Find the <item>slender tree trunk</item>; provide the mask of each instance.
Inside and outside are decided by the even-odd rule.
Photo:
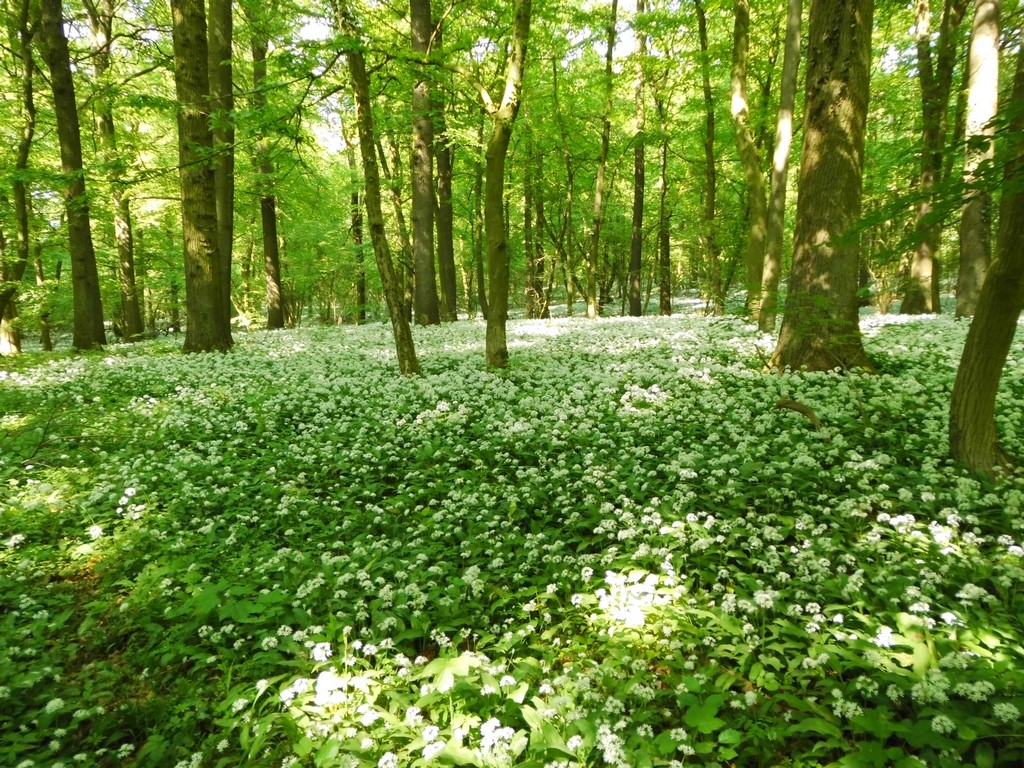
[[[995,402],[1000,379],[1024,304],[1024,139],[1024,112],[1017,110],[1012,115],[1007,137],[1011,145],[1004,168],[998,241],[995,255],[981,290],[976,311],[970,327],[952,392],[949,427],[951,457],[973,470],[991,476],[997,466],[1009,463],[1009,459],[998,443],[995,420]],[[1018,52],[1012,103],[1024,104],[1024,50]]]
[[[957,50],[957,31],[966,9],[966,0],[945,0],[937,41],[937,61],[933,59],[930,0],[917,0],[917,35],[918,77],[921,88],[922,120],[923,131],[919,193],[921,197],[917,214],[918,245],[911,257],[908,281],[901,311],[908,314],[937,313],[941,311],[939,291],[940,264],[938,255],[942,231],[942,223],[933,220],[937,194],[942,181],[943,161],[947,135],[947,114]]]
[[[223,273],[219,248],[215,182],[210,160],[213,142],[209,117],[209,79],[207,34],[203,0],[171,0],[176,95],[179,103],[178,118],[179,172],[181,193],[185,264],[185,299],[187,320],[184,352],[227,351],[232,345],[230,323],[224,306]]]
[[[367,301],[365,268],[363,246],[363,205],[358,188],[354,188],[350,197],[350,211],[351,233],[355,250],[356,272],[356,288],[357,322],[362,325],[366,320],[366,305]],[[351,143],[346,142],[348,164],[351,172],[354,177],[358,171],[357,163],[354,150]]]
[[[483,204],[484,182],[484,164],[482,155],[478,155],[475,165],[474,188],[474,211],[473,234],[474,265],[477,281],[478,302],[481,310],[481,316],[486,321],[488,317],[487,287],[484,264],[484,253],[485,249]],[[486,118],[486,112],[478,126],[478,146],[483,147],[484,129]]]
[[[765,255],[767,205],[761,159],[758,152],[753,131],[750,124],[750,113],[747,88],[747,75],[749,52],[750,0],[734,0],[735,18],[731,76],[731,106],[738,150],[743,168],[746,187],[749,228],[747,238],[746,270],[747,306],[748,315],[754,323],[759,321],[761,300],[760,295]]]
[[[872,367],[863,349],[858,316],[859,244],[850,233],[860,216],[866,116],[868,107],[873,0],[811,0],[802,156],[793,261],[783,325],[771,365],[787,369],[831,370]]]
[[[521,102],[532,7],[532,0],[519,0],[516,5],[511,46],[507,64],[503,95],[500,102],[495,103],[486,90],[481,89],[481,98],[491,121],[491,132],[485,155],[486,163],[484,221],[487,246],[488,276],[488,304],[486,334],[486,365],[491,368],[502,369],[508,366],[506,330],[509,288],[509,268],[506,221],[504,210],[505,164],[514,122],[518,114]]]
[[[381,207],[381,187],[376,155],[377,144],[370,98],[369,80],[362,48],[354,44],[345,54],[352,83],[357,110],[359,141],[365,184],[365,198],[370,235],[390,317],[395,342],[399,368],[402,374],[408,376],[420,373],[410,326],[403,309],[403,301],[385,232],[383,213]],[[347,0],[333,0],[339,31],[347,37],[358,39],[358,32],[349,14]]]
[[[703,221],[703,237],[706,249],[708,282],[708,290],[713,314],[722,315],[724,298],[715,223],[717,202],[717,181],[716,160],[714,147],[715,137],[715,125],[714,102],[710,82],[710,59],[709,55],[706,16],[702,0],[693,0],[698,18],[698,29],[701,51],[702,87],[705,106],[705,136],[704,140],[705,160],[705,179]]]
[[[216,157],[214,170],[218,247],[220,260],[221,306],[230,328],[232,309],[231,287],[232,279],[234,220],[234,148],[235,140],[232,54],[233,56],[233,21],[231,0],[209,0],[208,60],[209,64],[211,128]]]
[[[533,267],[534,287],[538,303],[537,316],[542,319],[546,319],[550,317],[551,280],[548,274],[549,270],[545,256],[543,235],[546,224],[543,189],[536,189],[533,198],[536,226],[536,234],[532,251],[528,251],[531,255]],[[543,154],[539,151],[535,153],[536,163],[536,174],[535,178],[544,179]]]
[[[560,254],[563,268],[566,274],[567,316],[572,317],[574,313],[575,296],[574,283],[576,263],[572,243],[566,243],[567,238],[571,238],[574,196],[574,174],[567,130],[559,99],[558,76],[559,62],[552,60],[553,101],[561,138],[563,164],[566,170],[565,200],[561,231],[558,237],[552,236],[553,241]]]
[[[762,299],[758,323],[760,331],[773,333],[776,325],[779,283],[781,271],[781,258],[784,234],[785,209],[789,159],[791,150],[796,86],[800,52],[800,33],[802,10],[802,0],[789,0],[787,14],[780,101],[777,119],[770,187],[770,196],[767,220],[764,267],[762,277],[761,295]]]
[[[406,220],[402,198],[402,180],[398,173],[402,166],[400,148],[393,135],[388,137],[391,156],[390,169],[382,146],[378,140],[377,147],[378,155],[384,176],[388,180],[398,232],[400,246],[396,273],[399,279],[400,290],[402,297],[404,314],[411,322],[414,299],[414,275],[412,242]]]
[[[606,169],[609,150],[612,100],[614,80],[612,70],[616,33],[618,0],[612,0],[609,21],[607,28],[607,45],[605,61],[605,77],[604,82],[605,94],[600,155],[596,175],[590,246],[587,269],[587,317],[593,319],[598,316],[597,285],[598,261],[600,250],[600,238],[604,215],[604,196],[606,188]]]
[[[65,178],[64,194],[71,257],[74,316],[73,346],[77,349],[88,349],[106,344],[98,271],[93,244],[82,154],[80,127],[68,46],[63,27],[61,0],[41,0],[40,40],[50,75],[60,148],[62,171]]]
[[[43,351],[52,351],[53,349],[49,320],[51,300],[48,296],[44,298],[40,313],[40,345]],[[42,243],[36,243],[33,261],[34,265],[35,279],[37,287],[43,288],[46,282],[42,259]]]
[[[646,184],[645,179],[645,150],[646,146],[645,125],[646,112],[644,95],[647,48],[647,37],[640,18],[646,11],[645,0],[637,0],[636,11],[637,24],[638,70],[635,90],[636,130],[634,137],[634,179],[631,241],[628,294],[629,300],[629,315],[637,317],[643,315],[643,307],[641,297],[641,286],[644,208]]]
[[[527,147],[526,152],[526,166],[524,170],[523,191],[523,231],[526,268],[526,287],[525,294],[527,319],[537,319],[539,311],[539,295],[534,256],[534,237],[533,224],[535,211],[534,206],[534,150],[531,131],[527,131],[526,138]]]
[[[442,321],[448,322],[457,320],[457,274],[454,245],[454,218],[452,202],[453,164],[453,151],[445,117],[446,105],[442,92],[438,88],[434,95],[434,152],[437,173],[436,190],[437,195],[436,227],[440,289],[440,312]],[[442,21],[435,25],[435,50],[441,50],[443,46],[442,34],[443,30]]]
[[[413,89],[412,98],[413,121],[412,130],[412,227],[415,274],[415,320],[418,325],[438,324],[440,320],[434,257],[434,195],[433,162],[434,129],[431,113],[430,87],[423,64]],[[413,53],[425,59],[430,55],[433,26],[430,0],[410,0],[410,21]]]
[[[85,3],[93,37],[93,62],[95,79],[101,88],[95,102],[95,124],[101,147],[107,177],[110,187],[115,239],[118,255],[118,279],[124,335],[127,340],[138,339],[144,330],[135,273],[134,250],[130,204],[123,177],[126,164],[118,149],[113,111],[111,85],[107,80],[110,64],[110,50],[112,38],[114,7],[113,0],[98,0]]]
[[[16,241],[14,263],[8,269],[5,257],[0,260],[0,268],[10,277],[0,287],[0,316],[4,315],[7,302],[15,300],[18,284],[22,279],[27,268],[30,250],[30,198],[26,180],[29,157],[35,132],[36,114],[34,99],[33,79],[35,68],[32,53],[32,39],[34,30],[30,27],[29,20],[30,0],[22,0],[18,7],[16,53],[20,65],[18,74],[20,79],[22,122],[16,150],[12,186],[16,231]],[[16,41],[12,33],[12,46]]]
[[[661,135],[659,178],[659,208],[658,231],[659,315],[668,316],[672,314],[672,282],[670,242],[670,214],[667,203],[668,184],[669,130],[665,103],[659,96],[655,101],[659,116]]]
[[[261,136],[256,145],[257,166],[259,174],[261,222],[263,235],[264,269],[266,293],[267,329],[283,329],[285,325],[285,313],[278,231],[276,196],[273,192],[274,184],[274,168],[265,138]],[[257,113],[265,112],[267,104],[266,100],[265,81],[267,69],[266,58],[268,47],[266,39],[254,31],[251,46],[253,65],[253,105]]]
[[[999,73],[1000,0],[976,0],[968,63],[968,87],[966,125],[966,145],[964,165],[964,202],[960,232],[960,262],[957,291],[956,317],[974,315],[991,254],[991,223],[992,194],[980,178],[986,166],[993,161],[995,126],[991,123],[997,112]]]

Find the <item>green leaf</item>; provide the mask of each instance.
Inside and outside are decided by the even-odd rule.
[[[790,735],[809,732],[832,737],[836,739],[842,739],[842,731],[833,724],[821,718],[812,717],[803,719],[798,722],[791,725],[785,730],[786,736]]]
[[[304,757],[310,754],[315,746],[311,739],[305,736],[293,745],[293,751],[300,757]]]
[[[318,767],[332,765],[340,750],[342,744],[337,739],[331,738],[321,746],[314,758],[314,764]]]
[[[743,739],[743,734],[734,729],[727,729],[722,731],[718,739],[721,744],[730,744],[732,745],[740,743]]]
[[[993,768],[995,763],[994,756],[994,751],[992,745],[987,742],[981,742],[975,745],[974,752],[974,761],[977,768]]]

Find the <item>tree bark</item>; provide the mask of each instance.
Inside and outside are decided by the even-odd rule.
[[[1024,157],[1024,113],[1017,111],[1012,115],[1007,136],[1010,144],[1003,175],[999,236],[995,255],[980,293],[977,310],[971,323],[955,381],[951,401],[949,428],[951,457],[974,470],[991,477],[997,467],[1008,464],[1010,460],[998,443],[995,421],[995,401],[1001,375],[1024,303]],[[1012,100],[1017,104],[1024,98],[1024,52],[1018,52]]]
[[[283,329],[285,325],[285,312],[278,230],[278,222],[274,184],[274,166],[265,137],[261,135],[256,143],[256,160],[259,176],[261,223],[263,238],[264,268],[266,299],[267,329]],[[266,59],[268,44],[266,38],[258,30],[254,30],[251,45],[253,68],[253,105],[257,114],[265,112],[267,104],[265,86],[267,68]]]
[[[800,32],[802,12],[802,0],[789,0],[787,14],[780,99],[776,129],[770,186],[770,194],[767,218],[764,269],[762,275],[761,302],[758,324],[761,331],[771,333],[776,329],[778,293],[781,270],[781,257],[784,235],[785,209],[789,159],[791,149],[797,76],[800,54]]]
[[[715,125],[714,102],[710,82],[710,60],[709,55],[706,16],[702,0],[693,0],[698,19],[698,30],[701,54],[702,87],[705,109],[705,136],[704,140],[705,162],[705,180],[703,218],[703,238],[706,250],[708,293],[713,315],[722,315],[724,301],[719,253],[716,235],[717,177],[714,145],[715,141]]]
[[[484,218],[487,247],[488,275],[488,304],[486,334],[486,363],[489,368],[504,369],[508,364],[506,329],[509,289],[509,270],[506,223],[504,207],[505,164],[514,122],[518,114],[521,102],[532,7],[532,0],[519,0],[516,5],[512,39],[507,63],[503,95],[500,102],[495,103],[485,88],[480,88],[481,98],[491,121],[491,131],[485,155],[486,164]]]
[[[602,124],[601,147],[596,176],[590,246],[588,255],[587,274],[587,317],[593,319],[598,316],[598,277],[598,260],[600,249],[600,238],[604,217],[604,196],[606,189],[606,170],[610,141],[611,113],[614,80],[612,71],[616,32],[618,0],[612,0],[609,21],[607,28],[607,44],[605,62],[604,83],[605,97]]]
[[[176,95],[179,103],[178,117],[179,175],[181,192],[185,266],[186,318],[185,352],[225,351],[233,345],[227,311],[224,307],[223,273],[219,248],[215,182],[211,161],[213,141],[209,117],[210,97],[207,34],[203,0],[171,0]]]
[[[95,102],[95,116],[94,121],[102,150],[103,159],[110,188],[115,240],[118,254],[117,270],[124,338],[135,341],[142,336],[143,324],[135,273],[134,250],[130,204],[123,176],[126,164],[118,149],[112,100],[111,85],[107,80],[110,64],[110,50],[113,34],[114,0],[98,0],[94,2],[87,0],[85,6],[89,17],[93,40],[93,57],[94,75],[100,89]]]
[[[5,256],[0,264],[0,268],[5,274],[4,282],[0,285],[0,316],[4,315],[7,303],[16,299],[17,287],[24,275],[29,261],[30,241],[29,191],[25,178],[36,125],[33,80],[35,68],[32,52],[32,40],[34,32],[29,23],[30,0],[21,0],[18,9],[16,37],[12,34],[11,39],[12,47],[16,45],[16,55],[19,65],[18,76],[20,80],[22,123],[16,151],[12,186],[16,231],[15,255],[13,264],[7,265]]]
[[[98,271],[91,232],[89,208],[83,165],[80,126],[68,46],[63,27],[61,0],[41,0],[40,40],[50,75],[63,173],[65,182],[64,194],[72,268],[72,279],[74,318],[73,345],[76,349],[89,349],[106,344]]]
[[[358,324],[365,323],[366,317],[367,290],[363,247],[363,205],[358,188],[354,188],[350,196],[350,230],[355,251],[356,273],[356,302],[357,306],[356,315]],[[349,168],[354,178],[358,172],[357,162],[352,144],[346,139],[346,153]]]
[[[942,225],[933,219],[937,193],[942,181],[943,155],[946,145],[947,113],[957,50],[956,33],[966,9],[966,0],[945,0],[937,42],[937,56],[933,59],[930,0],[918,0],[916,16],[917,32],[918,76],[921,88],[922,120],[922,149],[917,218],[918,244],[911,256],[908,280],[901,310],[907,314],[937,313],[941,311],[939,291],[940,264],[939,259]]]
[[[399,367],[402,374],[407,376],[419,374],[420,370],[409,323],[404,311],[401,289],[396,276],[389,245],[385,234],[384,221],[381,205],[381,187],[376,155],[377,144],[370,97],[369,80],[361,47],[356,42],[345,52],[356,104],[359,141],[365,185],[364,196],[371,239],[393,330]],[[342,34],[349,38],[358,39],[358,32],[349,14],[347,0],[333,0],[336,21]]]
[[[952,458],[973,470],[991,477],[998,466],[1009,464],[1009,458],[998,443],[995,420],[995,402],[1001,376],[1024,303],[1024,139],[1024,113],[1017,109],[1011,117],[1007,139],[1010,144],[1003,175],[999,233],[995,255],[981,290],[976,313],[971,323],[952,392],[949,423],[950,451]],[[1012,102],[1018,104],[1024,102],[1024,50],[1018,52]]]
[[[226,316],[225,321],[230,325],[232,310],[231,286],[232,276],[234,222],[234,148],[235,140],[232,54],[233,56],[233,21],[231,0],[209,0],[208,59],[210,83],[210,106],[213,143],[216,153],[214,172],[218,245],[220,259],[221,307]]]
[[[747,86],[747,75],[749,51],[750,0],[734,0],[735,15],[731,78],[731,110],[738,150],[743,168],[747,195],[748,223],[746,264],[747,311],[750,318],[755,323],[759,321],[761,284],[764,266],[767,210],[764,180],[762,172],[761,162],[750,123],[750,113]]]
[[[483,205],[484,181],[484,164],[483,157],[478,156],[475,164],[474,187],[474,211],[473,234],[474,267],[477,281],[478,300],[482,317],[486,321],[488,317],[487,285],[484,266],[484,253],[485,249]],[[482,119],[479,124],[478,131],[478,145],[483,147],[484,125],[486,119]]]
[[[435,214],[440,290],[440,315],[443,322],[457,321],[457,273],[454,246],[454,219],[452,202],[453,160],[452,144],[445,117],[446,105],[443,94],[438,88],[433,95],[434,133],[434,152],[437,173],[436,184],[437,208]],[[434,50],[439,51],[443,49],[443,22],[439,21],[434,27]]]
[[[430,86],[425,73],[426,63],[421,66],[412,94],[412,109],[413,113],[411,170],[412,176],[412,238],[415,272],[415,320],[418,325],[439,324],[440,318],[434,258],[434,207],[433,155],[434,129],[431,114]],[[413,53],[425,59],[430,56],[431,38],[433,29],[430,0],[410,0],[410,19]]]
[[[793,262],[783,325],[770,366],[788,369],[830,370],[872,367],[863,349],[858,317],[859,244],[851,231],[860,216],[866,118],[868,109],[873,0],[811,0],[805,100],[804,132]]]
[[[960,261],[957,291],[956,317],[974,315],[991,256],[992,194],[982,180],[985,167],[993,161],[995,128],[992,122],[997,113],[999,77],[1000,0],[976,0],[968,63],[968,76],[964,178],[965,193],[960,232]]]
[[[645,150],[646,146],[645,127],[645,73],[647,50],[646,31],[640,18],[646,11],[645,0],[637,0],[636,10],[637,28],[635,32],[637,38],[638,68],[635,91],[636,127],[634,138],[634,174],[632,224],[628,292],[630,316],[638,317],[643,314],[641,287],[644,209],[646,184],[645,179]]]
[[[399,175],[399,171],[402,167],[400,149],[397,139],[392,135],[388,137],[391,160],[390,168],[381,141],[377,140],[377,155],[380,162],[380,169],[388,183],[399,239],[399,253],[397,257],[396,273],[399,283],[404,316],[411,321],[414,297],[414,277],[412,247],[402,199],[402,179]]]

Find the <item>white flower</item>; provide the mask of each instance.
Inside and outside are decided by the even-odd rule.
[[[993,705],[993,713],[996,719],[1003,723],[1007,723],[1018,720],[1020,716],[1020,712],[1017,706],[1008,702],[1000,702]]]
[[[398,768],[399,764],[397,755],[391,752],[386,752],[380,759],[378,762],[378,768]]]
[[[422,736],[423,741],[428,743],[436,740],[439,734],[439,728],[435,725],[428,725],[423,729]]]
[[[410,706],[406,711],[405,718],[405,722],[410,725],[416,725],[422,722],[421,709],[416,706]]]
[[[47,714],[52,714],[61,710],[65,706],[65,701],[61,698],[53,698],[45,705],[44,710]]]
[[[944,735],[953,733],[956,729],[956,726],[953,720],[947,716],[942,714],[938,714],[932,719],[931,726],[933,731]]]
[[[315,662],[324,662],[332,656],[333,654],[330,644],[326,642],[322,642],[314,645],[311,651],[311,656]]]
[[[423,757],[426,760],[432,760],[435,755],[436,755],[444,749],[446,745],[442,740],[425,745],[422,751]]]
[[[881,626],[872,642],[879,647],[888,648],[895,646],[895,640],[893,630],[887,626]]]
[[[88,533],[90,537],[94,540],[101,538],[104,535],[102,527],[98,525],[93,525],[88,529]]]

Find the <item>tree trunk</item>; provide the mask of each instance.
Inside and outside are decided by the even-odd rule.
[[[828,370],[872,367],[863,349],[859,327],[857,295],[860,247],[851,231],[860,216],[866,116],[868,108],[873,0],[811,0],[803,143],[793,263],[784,318],[779,340],[770,365],[788,369]]]
[[[534,232],[533,227],[535,210],[534,205],[534,171],[535,155],[532,138],[532,132],[528,131],[526,135],[526,164],[523,177],[523,238],[526,267],[526,287],[525,294],[527,319],[537,319],[539,311],[539,294],[534,257]]]
[[[964,171],[964,202],[960,232],[960,261],[957,290],[956,317],[962,317],[974,315],[991,254],[991,227],[992,195],[981,177],[985,167],[993,161],[995,127],[991,122],[997,113],[999,72],[1000,0],[976,0],[968,63],[968,85]]]
[[[1012,115],[1007,135],[1010,145],[1003,177],[999,233],[995,255],[981,290],[976,312],[971,323],[952,392],[949,427],[951,457],[973,470],[991,476],[997,466],[1008,463],[1009,459],[998,444],[995,420],[995,401],[1002,372],[1024,303],[1024,139],[1024,113],[1017,109]],[[1012,104],[1024,103],[1024,50],[1018,52]]]
[[[352,190],[350,198],[350,211],[351,235],[355,249],[357,322],[362,325],[366,320],[366,279],[363,246],[363,205],[358,188]],[[358,171],[356,158],[352,144],[346,140],[346,151],[349,168],[354,178]]]
[[[49,321],[51,300],[48,294],[44,297],[40,313],[40,345],[42,350],[48,352],[53,350],[53,346]],[[46,282],[42,259],[42,244],[37,242],[35,248],[33,261],[34,265],[35,279],[37,287],[43,288]]]
[[[71,257],[74,318],[73,346],[77,349],[90,349],[106,343],[98,272],[91,232],[89,209],[83,165],[80,127],[67,40],[64,33],[61,0],[41,0],[40,40],[50,76],[60,149],[62,170],[65,180],[64,194]]]
[[[486,164],[484,218],[487,247],[488,277],[488,306],[486,332],[486,363],[489,368],[504,369],[508,363],[506,332],[509,286],[509,268],[506,223],[504,209],[505,164],[513,126],[520,107],[533,0],[519,0],[516,5],[513,33],[507,65],[503,95],[500,103],[495,103],[486,90],[481,88],[481,97],[491,121],[491,132],[485,155]]]
[[[431,98],[425,62],[420,68],[412,93],[412,153],[411,162],[412,184],[412,237],[415,274],[415,320],[418,325],[439,324],[440,318],[434,258],[434,207],[433,155],[434,129],[431,114]],[[413,53],[425,61],[430,54],[433,27],[430,0],[410,0],[410,21]]]
[[[908,281],[901,311],[907,314],[936,313],[941,311],[939,288],[940,265],[938,257],[942,231],[942,224],[934,219],[934,210],[942,181],[943,155],[946,147],[947,113],[957,50],[956,33],[966,8],[966,0],[945,0],[937,41],[937,61],[933,61],[930,0],[918,0],[916,17],[917,33],[918,77],[921,88],[922,119],[923,133],[917,221],[918,244],[911,256]]]
[[[214,173],[209,160],[213,142],[209,117],[209,79],[207,35],[203,0],[171,0],[175,88],[179,105],[178,116],[179,174],[181,193],[185,264],[186,334],[184,352],[227,351],[232,345],[228,311],[224,309],[223,275],[218,239],[218,227]]]
[[[142,337],[143,326],[139,297],[136,281],[130,205],[123,177],[127,164],[122,158],[118,150],[113,112],[111,85],[107,80],[110,63],[114,8],[113,0],[99,0],[84,3],[89,16],[93,40],[93,56],[94,76],[101,89],[95,101],[95,124],[101,147],[107,178],[110,185],[115,240],[118,254],[118,282],[120,291],[123,331],[126,339],[133,340]]]
[[[758,324],[761,331],[770,333],[774,332],[776,324],[779,282],[781,271],[781,257],[784,235],[785,209],[789,159],[792,144],[793,122],[797,76],[800,54],[800,32],[802,12],[802,0],[789,0],[787,14],[780,101],[777,119],[770,187],[770,196],[767,220],[764,267],[762,276],[761,305]]]
[[[607,42],[604,79],[605,96],[602,126],[601,147],[596,176],[590,246],[587,267],[587,317],[593,319],[598,316],[597,286],[598,260],[600,249],[600,238],[604,215],[604,196],[606,188],[606,168],[609,151],[612,101],[614,80],[612,71],[616,32],[618,0],[612,0],[609,21],[607,28]]]
[[[572,243],[566,244],[566,240],[571,238],[574,196],[574,175],[567,131],[559,100],[558,75],[559,62],[552,60],[553,103],[560,131],[563,162],[566,170],[565,201],[560,234],[556,237],[552,233],[552,240],[558,250],[566,277],[567,316],[572,317],[574,313],[575,296],[574,283],[576,263]]]
[[[765,254],[766,224],[766,204],[765,187],[760,158],[751,126],[747,87],[747,75],[749,50],[750,0],[735,0],[735,17],[731,77],[731,108],[738,150],[743,168],[746,188],[749,228],[747,239],[746,270],[747,312],[753,322],[758,322],[760,314],[760,296]]]
[[[232,313],[231,285],[232,281],[234,200],[234,149],[235,139],[232,54],[233,56],[233,21],[231,0],[209,0],[208,60],[210,83],[210,104],[212,135],[216,156],[214,171],[218,246],[220,261],[221,307],[229,327]]]
[[[672,314],[672,282],[670,242],[670,215],[667,204],[668,176],[669,137],[665,104],[659,97],[656,101],[662,133],[660,153],[659,186],[658,250],[659,254],[659,315],[668,316]]]
[[[637,30],[638,71],[635,90],[636,128],[634,139],[634,174],[632,224],[628,294],[630,315],[636,317],[643,315],[641,295],[641,284],[645,190],[645,148],[646,144],[645,131],[645,101],[644,96],[647,43],[646,33],[640,18],[646,11],[645,0],[637,0],[636,10]]]
[[[398,267],[396,273],[399,279],[400,293],[402,297],[403,314],[411,321],[414,298],[414,276],[412,244],[406,220],[402,198],[402,180],[399,174],[402,164],[399,144],[393,135],[388,137],[392,163],[390,169],[381,143],[377,142],[378,155],[385,178],[388,179],[399,239]]]
[[[454,246],[454,219],[452,203],[453,155],[451,138],[448,133],[445,116],[446,106],[443,92],[437,89],[433,99],[434,125],[434,152],[437,173],[436,186],[437,211],[435,215],[440,286],[440,313],[442,321],[448,322],[457,320],[457,273]],[[435,33],[434,50],[443,50],[443,22],[439,22],[434,26]]]
[[[708,292],[713,314],[718,315],[722,314],[724,300],[715,223],[716,213],[717,182],[716,161],[714,146],[715,136],[715,123],[714,104],[710,81],[710,62],[706,18],[702,0],[693,0],[698,19],[698,30],[701,52],[702,87],[705,107],[705,136],[704,140],[705,162],[705,179],[703,219],[703,239],[705,244],[707,260]]]
[[[285,325],[285,313],[278,231],[276,196],[273,192],[274,184],[274,168],[265,138],[261,135],[256,145],[257,166],[259,174],[261,222],[263,237],[264,267],[266,294],[267,329],[283,329]],[[267,68],[266,59],[268,47],[266,38],[254,31],[251,46],[253,65],[253,107],[258,114],[265,112],[267,106],[265,84]]]
[[[383,213],[381,207],[381,186],[375,150],[377,146],[370,96],[369,80],[361,47],[356,42],[345,54],[352,83],[357,110],[359,141],[365,184],[364,196],[371,239],[393,330],[399,367],[402,374],[408,376],[421,373],[408,320],[404,312],[401,289],[396,276],[389,245],[385,233]],[[345,36],[358,42],[358,33],[349,14],[347,0],[334,0],[335,13],[339,30]]]
[[[478,300],[482,317],[486,321],[488,317],[487,288],[484,266],[484,252],[485,248],[484,233],[483,199],[484,187],[484,165],[483,158],[478,156],[475,165],[474,188],[474,212],[473,237],[474,265],[477,281]],[[478,129],[478,145],[483,146],[484,119],[480,121]]]
[[[35,69],[32,48],[33,31],[29,24],[30,0],[23,0],[18,7],[17,46],[16,54],[20,65],[18,73],[21,89],[22,123],[16,151],[12,185],[16,231],[16,250],[14,262],[9,268],[6,263],[6,255],[0,262],[0,269],[5,275],[4,283],[0,287],[0,316],[4,315],[6,304],[16,298],[17,286],[23,277],[28,265],[30,248],[30,218],[29,214],[30,198],[26,181],[28,162],[36,127],[36,112],[34,100],[33,78]],[[12,44],[16,41],[12,34]]]

